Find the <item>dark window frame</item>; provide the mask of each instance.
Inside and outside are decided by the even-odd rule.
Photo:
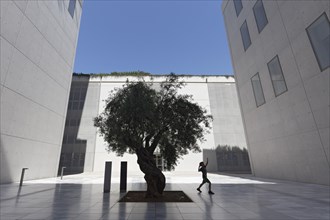
[[[270,73],[270,78],[272,82],[273,89],[275,96],[276,97],[277,97],[284,93],[288,91],[288,89],[285,78],[283,72],[282,66],[279,59],[278,55],[277,55],[271,59],[267,64],[269,75]],[[269,64],[275,59],[279,60],[278,61],[281,72],[285,86],[286,90],[285,90],[278,94],[276,94],[274,83],[271,72],[269,68]]]
[[[260,76],[258,71],[257,73],[252,76],[251,79],[251,83],[254,96],[257,108],[258,107],[259,107],[265,104],[266,102],[263,90],[263,87],[262,86]],[[261,91],[263,98],[263,103],[262,103],[258,105],[258,104],[255,91],[253,84],[253,80],[252,80],[256,75],[258,76],[260,84]]]
[[[243,8],[242,0],[233,0],[235,10],[237,17],[238,17],[241,12]],[[240,7],[239,11],[238,12],[238,7]],[[235,3],[238,2],[240,3]],[[241,5],[238,5],[239,4]]]
[[[305,29],[307,33],[310,43],[312,47],[313,52],[316,59],[319,67],[321,71],[321,72],[330,67],[330,65],[323,68],[322,67],[318,57],[318,53],[316,53],[316,50],[314,45],[312,39],[308,30],[311,26],[323,16],[325,16],[326,20],[327,20],[329,25],[330,25],[330,22],[328,17],[326,13],[327,12],[324,12],[319,16]]]
[[[74,17],[74,13],[76,8],[76,0],[69,0],[69,3],[68,10],[72,18]]]
[[[241,36],[243,45],[245,51],[247,51],[247,50],[251,45],[252,44],[251,37],[249,31],[248,24],[247,26],[247,21],[245,20],[241,26],[240,29]],[[243,36],[242,29],[245,24],[249,40],[249,44],[247,46],[245,45]]]
[[[253,12],[255,19],[257,27],[259,34],[261,33],[263,29],[267,26],[268,22],[268,20],[264,6],[263,1],[261,0],[257,0],[253,7]],[[255,8],[257,4],[257,3],[261,2],[262,7],[265,17],[266,21],[267,21],[265,25],[261,28],[261,31],[260,29],[257,16],[256,15]]]

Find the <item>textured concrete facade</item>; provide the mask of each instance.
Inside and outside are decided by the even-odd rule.
[[[74,139],[79,141],[76,143],[63,144],[62,153],[69,155],[74,151],[78,153],[86,149],[85,157],[84,172],[103,172],[105,161],[112,161],[113,173],[119,173],[120,167],[120,161],[128,161],[128,172],[133,173],[140,172],[137,162],[136,155],[126,154],[122,157],[118,157],[112,152],[108,154],[105,150],[107,146],[102,137],[98,136],[96,128],[93,125],[93,118],[103,111],[104,107],[104,101],[108,96],[110,91],[116,88],[121,88],[126,81],[136,81],[138,77],[126,76],[105,76],[101,77],[87,76],[73,76],[72,89],[79,87],[84,87],[89,80],[82,109],[73,110],[69,103],[67,122],[71,120],[70,118],[80,118],[80,124],[77,124],[75,128],[66,129],[66,133],[70,131],[76,131]],[[214,119],[211,132],[206,135],[206,141],[201,145],[201,149],[214,149],[218,145],[236,145],[242,147],[246,147],[245,139],[236,90],[234,78],[231,76],[187,76],[179,78],[187,84],[179,93],[192,95],[193,99],[213,115]],[[199,153],[190,153],[182,158],[175,170],[178,171],[188,171],[197,170],[198,163],[203,160],[203,152]],[[160,82],[165,80],[165,76],[148,76],[143,79],[149,81],[153,78],[154,86],[157,88]],[[208,156],[210,161],[208,171],[217,171],[217,165],[215,154]],[[72,90],[70,99],[74,99]],[[69,160],[65,166],[71,165]]]
[[[241,1],[243,7],[240,13],[236,13],[233,0],[223,2],[222,7],[235,75],[242,114],[253,173],[258,176],[329,185],[329,76],[329,63],[322,67],[319,65],[317,55],[308,34],[309,27],[321,18],[323,18],[324,25],[318,34],[322,35],[323,39],[322,45],[326,48],[321,58],[329,59],[329,1],[286,1],[282,0],[266,1]],[[281,94],[275,94],[269,66],[274,57],[278,58],[287,89]],[[265,101],[257,107],[251,79],[258,72]],[[245,51],[241,36],[241,26],[246,20],[251,40],[251,44]],[[267,19],[263,19],[263,29],[258,29],[256,16],[253,11],[263,3],[264,11]]]
[[[7,0],[1,1],[1,138],[1,172],[0,182],[5,183],[19,180],[22,168],[29,168],[25,175],[25,179],[32,179],[56,176],[58,166],[69,92],[71,84],[72,73],[82,8],[82,1],[64,1],[60,0],[44,1],[40,0],[32,1],[23,1]],[[69,3],[71,8],[69,13]]]

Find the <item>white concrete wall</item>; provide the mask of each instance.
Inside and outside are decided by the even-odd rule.
[[[268,22],[262,32],[258,32],[252,8],[256,1],[243,1],[243,9],[237,18],[232,0],[224,1],[222,7],[236,80],[238,93],[242,110],[243,119],[246,130],[248,147],[253,171],[256,176],[267,177],[322,184],[329,184],[329,67],[321,72],[305,29],[317,19],[324,11],[329,18],[329,1],[263,1]],[[276,97],[274,93],[268,69],[266,64],[278,54],[288,91]],[[266,104],[256,107],[250,78],[258,72],[259,73],[264,93]],[[248,50],[244,51],[239,28],[245,19],[247,21],[252,43]]]
[[[23,167],[29,167],[24,179],[32,179],[55,176],[57,172],[58,163],[66,114],[68,96],[71,83],[73,65],[82,8],[77,0],[74,19],[69,15],[68,8],[69,1],[46,1],[38,0],[32,1],[6,0],[1,2],[1,32],[0,36],[1,46],[1,149],[0,183],[18,181]]]
[[[213,129],[215,142],[215,146],[224,145],[237,146],[241,148],[247,148],[246,143],[242,119],[239,104],[235,83],[209,83],[208,86],[209,93],[209,97],[213,119]]]
[[[137,164],[137,156],[130,154],[126,154],[122,157],[118,157],[115,152],[111,152],[107,153],[106,148],[107,150],[107,145],[101,136],[97,135],[96,140],[94,160],[94,167],[93,171],[96,172],[100,172],[100,171],[104,172],[105,161],[112,161],[112,173],[115,175],[119,175],[120,171],[120,161],[127,161],[128,174],[139,172],[141,172]],[[119,78],[111,79],[108,77],[107,79],[93,78],[91,79],[91,83],[94,83],[94,81],[101,83],[100,95],[99,100],[100,100],[98,108],[98,115],[102,112],[105,106],[105,100],[108,96],[111,90],[116,88],[120,88],[125,82],[127,78]],[[110,82],[103,82],[108,80]]]
[[[182,94],[189,94],[193,95],[193,100],[208,110],[208,112],[214,116],[213,129],[205,136],[206,141],[200,145],[202,152],[198,153],[190,153],[182,157],[179,161],[178,166],[174,169],[177,171],[188,171],[197,170],[199,162],[203,160],[203,149],[214,149],[219,144],[230,144],[242,146],[247,146],[244,142],[244,134],[238,106],[237,94],[235,88],[235,82],[233,77],[215,76],[188,76],[180,78],[188,84],[179,92]],[[138,77],[121,76],[106,76],[104,77],[91,77],[89,87],[99,87],[99,101],[93,99],[87,100],[85,104],[88,108],[84,108],[82,118],[90,124],[81,124],[81,126],[88,126],[84,128],[79,128],[89,132],[79,135],[83,139],[93,139],[92,136],[95,135],[96,143],[93,150],[91,146],[87,146],[87,149],[94,153],[94,159],[87,159],[87,153],[85,163],[89,160],[93,162],[93,172],[104,172],[104,167],[105,161],[112,161],[112,170],[114,175],[118,175],[120,171],[120,161],[128,161],[128,173],[139,173],[141,172],[137,164],[137,159],[136,155],[125,154],[123,157],[118,157],[114,152],[106,153],[107,146],[102,137],[95,134],[95,129],[89,121],[92,121],[91,112],[95,112],[96,108],[99,114],[103,111],[105,102],[104,101],[108,96],[110,91],[116,88],[121,88],[128,78],[129,81],[136,81]],[[221,134],[219,131],[226,131],[229,136],[225,141],[215,136],[214,128],[218,129],[217,134]],[[159,83],[166,79],[164,76],[152,76],[155,88],[159,87]],[[216,157],[213,158],[209,157],[210,165],[213,159],[214,167],[209,166],[209,171],[216,171],[217,167],[216,161]],[[78,82],[81,76],[73,76],[73,82]],[[212,111],[216,111],[217,105],[221,105],[220,109],[214,115]],[[237,121],[237,124],[232,124],[228,125],[227,121]],[[147,76],[144,80],[149,81],[151,77]],[[87,98],[89,94],[91,90],[87,90]]]

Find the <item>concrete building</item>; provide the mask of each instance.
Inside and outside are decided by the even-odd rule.
[[[0,183],[7,183],[19,180],[22,168],[29,168],[25,175],[25,179],[33,179],[56,176],[57,172],[60,154],[69,93],[71,84],[73,66],[82,9],[82,0],[59,0],[45,1],[41,0],[29,1],[8,0],[0,1],[1,7],[1,104],[1,145]]]
[[[68,108],[63,145],[59,170],[65,165],[65,173],[96,172],[103,172],[105,161],[112,161],[113,173],[119,173],[120,167],[120,161],[128,161],[128,172],[133,173],[140,172],[137,162],[136,155],[126,154],[122,157],[118,157],[112,152],[108,154],[106,150],[106,144],[103,140],[97,133],[97,129],[93,125],[93,118],[103,111],[104,107],[104,101],[114,88],[120,88],[127,80],[134,81],[139,79],[133,76],[115,76],[107,75],[103,76],[83,75],[74,75],[72,83]],[[208,171],[217,171],[217,165],[215,149],[216,145],[225,145],[238,146],[242,148],[246,148],[246,144],[240,110],[239,107],[234,78],[231,76],[183,76],[179,78],[187,84],[180,92],[184,94],[191,94],[194,100],[212,114],[214,119],[211,132],[206,137],[206,141],[201,145],[202,153],[191,153],[183,157],[174,171],[188,171],[197,170],[198,163],[207,157],[209,158]],[[157,88],[161,82],[165,80],[165,76],[155,75],[151,76],[144,76],[144,80],[148,82],[153,80],[153,85]],[[163,167],[161,158],[157,157],[159,168]]]
[[[329,75],[330,57],[329,14],[330,8],[329,1],[291,1],[277,0],[269,1],[255,0],[251,1],[229,0],[222,3],[222,10],[225,21],[239,98],[253,173],[258,176],[329,185]]]

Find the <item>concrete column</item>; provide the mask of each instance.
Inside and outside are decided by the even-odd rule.
[[[111,161],[107,161],[105,162],[105,166],[104,183],[104,193],[106,193],[110,192],[111,184],[111,175],[112,163]]]
[[[120,182],[120,191],[126,191],[127,189],[127,161],[122,161],[121,164]]]

